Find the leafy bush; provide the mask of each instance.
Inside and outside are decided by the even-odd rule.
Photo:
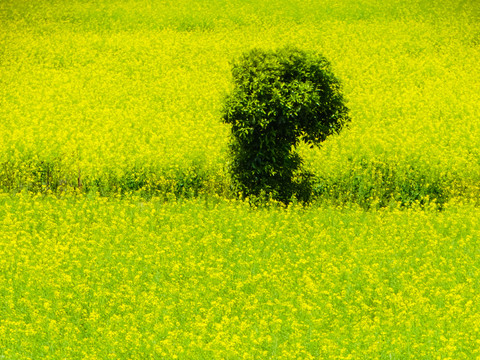
[[[230,145],[233,161],[231,165],[232,177],[239,191],[245,196],[268,194],[277,200],[288,203],[294,195],[300,200],[307,201],[311,194],[313,174],[309,173],[302,169],[302,160],[296,151],[296,146],[303,141],[313,146],[321,143],[328,135],[338,132],[349,119],[348,110],[341,95],[339,82],[333,74],[329,62],[321,55],[292,48],[283,48],[277,51],[266,51],[255,49],[243,55],[233,66],[234,90],[226,98],[223,110],[223,121],[231,125],[232,141]]]

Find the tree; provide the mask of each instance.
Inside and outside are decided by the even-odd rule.
[[[348,110],[344,103],[339,82],[332,72],[330,64],[322,55],[289,47],[275,51],[253,50],[241,56],[239,60],[233,64],[232,72],[234,84],[233,91],[225,99],[222,115],[223,122],[231,125],[231,139],[230,148],[232,159],[231,174],[236,187],[245,196],[259,196],[263,193],[271,195],[274,199],[287,203],[295,196],[303,201],[308,201],[312,192],[313,175],[302,169],[302,160],[295,149],[302,140],[311,146],[320,144],[330,135],[339,131],[349,121]]]

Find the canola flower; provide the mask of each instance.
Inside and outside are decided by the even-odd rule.
[[[285,359],[474,359],[480,356],[480,318],[479,264],[480,214],[478,208],[470,205],[450,205],[443,211],[397,208],[366,211],[358,207],[263,208],[255,209],[245,203],[214,198],[178,201],[102,198],[76,196],[46,197],[26,195],[0,196],[0,291],[2,302],[0,313],[0,355],[8,359],[139,359],[254,359],[258,358]]]

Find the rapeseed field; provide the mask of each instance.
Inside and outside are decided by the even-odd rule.
[[[480,81],[478,66],[480,35],[478,30],[479,8],[476,1],[444,0],[433,4],[429,1],[294,1],[272,0],[259,3],[245,0],[159,1],[38,1],[34,3],[14,0],[4,0],[0,5],[0,42],[2,46],[0,69],[0,187],[7,191],[77,188],[105,193],[138,190],[157,194],[205,191],[222,194],[229,189],[227,148],[229,128],[220,121],[223,98],[232,89],[231,62],[252,48],[273,49],[290,45],[322,53],[332,64],[333,71],[342,83],[352,118],[351,129],[328,139],[321,148],[302,149],[306,164],[317,176],[317,193],[325,198],[369,202],[373,198],[384,204],[392,200],[407,203],[427,197],[441,201],[459,195],[477,196],[480,173],[480,127],[479,123]]]
[[[477,204],[480,194],[480,30],[480,7],[475,0],[410,1],[332,0],[203,0],[151,1],[129,0],[1,0],[0,9],[0,359],[480,359],[480,212]],[[231,62],[252,48],[275,49],[291,45],[324,54],[342,85],[352,121],[340,134],[327,138],[320,148],[299,147],[307,169],[316,175],[314,201],[308,206],[269,203],[263,206],[237,200],[228,175],[229,127],[220,121],[223,100],[232,88]]]
[[[5,359],[474,359],[480,357],[480,251],[480,212],[477,206],[455,204],[439,212],[434,210],[393,208],[366,211],[358,206],[342,207],[322,206],[254,209],[247,203],[216,198],[165,202],[160,199],[88,197],[68,196],[63,199],[26,195],[0,197],[0,292],[2,300],[0,311],[0,351]]]

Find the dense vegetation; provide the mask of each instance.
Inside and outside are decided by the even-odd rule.
[[[0,353],[7,359],[289,359],[474,359],[479,356],[480,328],[480,253],[480,210],[476,207],[456,205],[439,212],[416,209],[385,209],[365,211],[358,207],[344,208],[327,207],[254,209],[243,202],[218,199],[177,201],[66,197],[62,199],[33,197],[26,195],[0,197]]]
[[[7,0],[0,3],[0,39],[2,51],[0,65],[0,187],[7,191],[50,189],[58,193],[69,187],[108,193],[134,190],[157,195],[205,192],[224,194],[231,189],[225,169],[229,126],[220,122],[223,97],[232,89],[231,60],[254,48],[275,49],[290,45],[321,53],[331,62],[334,74],[342,81],[353,121],[349,131],[327,139],[321,149],[300,149],[306,168],[319,178],[314,189],[324,198],[385,204],[393,200],[408,203],[428,196],[442,202],[453,196],[477,196],[480,179],[480,130],[478,105],[480,101],[478,7],[474,1],[445,0],[440,3],[417,1],[412,4],[396,0],[375,3],[364,1],[269,1],[260,3],[243,0],[188,1],[143,3],[135,1],[38,1],[34,3]]]
[[[480,52],[479,9],[476,0],[357,1],[351,0],[208,0],[148,1],[126,0],[1,0],[0,13],[0,359],[414,359],[473,359],[479,357],[480,329],[480,215],[478,207],[480,176]],[[326,139],[320,148],[297,147],[307,172],[315,174],[315,197],[310,206],[268,204],[259,208],[235,199],[227,172],[229,127],[221,121],[222,100],[233,90],[230,61],[255,48],[269,51],[289,46],[323,54],[342,83],[352,120],[349,128]]]

